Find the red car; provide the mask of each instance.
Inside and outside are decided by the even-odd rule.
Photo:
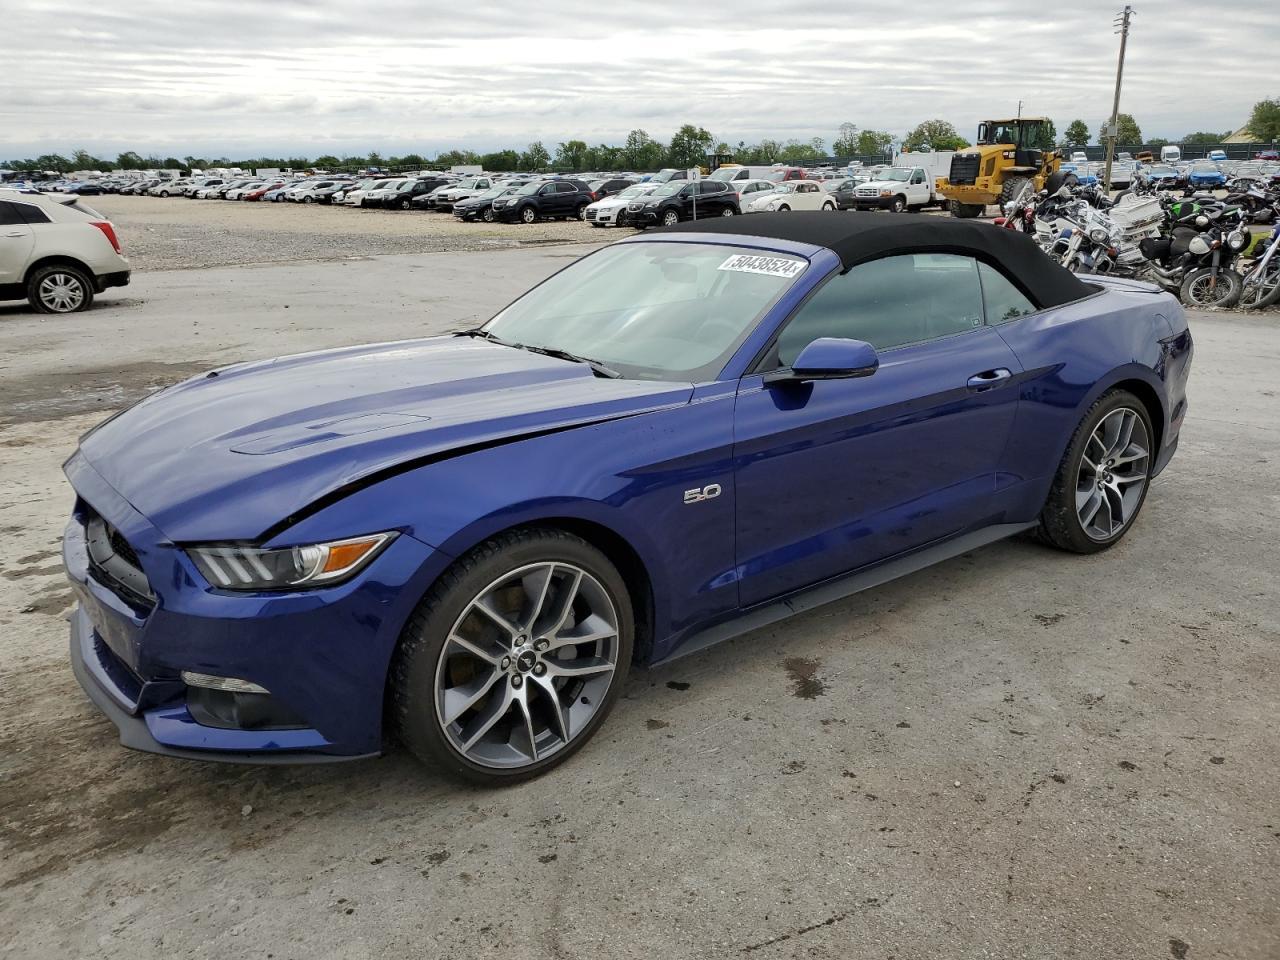
[[[276,182],[265,183],[259,187],[247,192],[242,195],[241,199],[247,201],[261,201],[265,193],[283,186],[283,181],[274,181]]]
[[[1271,161],[1280,160],[1280,151],[1274,150],[1266,150],[1256,153],[1254,159],[1259,160],[1267,160]]]

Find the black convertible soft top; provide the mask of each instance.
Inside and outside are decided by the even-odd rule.
[[[763,213],[737,217],[718,217],[659,228],[653,232],[725,234],[784,240],[828,248],[839,256],[846,270],[857,264],[886,256],[929,252],[968,255],[997,267],[1041,308],[1056,306],[1088,296],[1097,291],[1045,255],[1028,235],[982,222],[942,217],[885,213],[814,212]]]

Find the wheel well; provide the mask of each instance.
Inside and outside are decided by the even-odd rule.
[[[24,287],[35,271],[46,266],[60,265],[73,267],[85,273],[92,285],[96,280],[94,272],[87,265],[71,256],[63,255],[50,255],[41,258],[30,265],[24,275],[23,280]]]
[[[619,571],[630,590],[636,621],[636,633],[633,648],[633,661],[637,663],[648,662],[653,646],[654,619],[652,582],[643,561],[628,541],[609,528],[597,523],[577,518],[545,518],[527,526],[550,527],[559,529],[579,537],[603,552]]]
[[[1164,424],[1164,410],[1158,392],[1143,380],[1132,379],[1119,382],[1113,385],[1111,389],[1126,390],[1138,398],[1143,404],[1151,421],[1155,434],[1153,457],[1162,449]]]

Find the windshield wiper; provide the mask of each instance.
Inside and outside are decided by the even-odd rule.
[[[481,328],[454,332],[454,336],[463,336],[484,339],[497,344],[572,362],[588,364],[597,376],[616,379],[623,377],[621,373],[598,361],[556,348],[536,346],[504,340]]]
[[[556,348],[542,347],[516,343],[510,345],[535,353],[572,362],[587,364],[597,376],[614,379],[623,377],[621,373],[596,360],[578,355]]]

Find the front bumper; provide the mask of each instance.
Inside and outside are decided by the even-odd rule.
[[[444,556],[404,532],[354,580],[329,588],[293,593],[236,593],[211,589],[186,556],[104,482],[79,453],[67,462],[67,473],[81,500],[64,534],[63,561],[78,602],[70,621],[72,670],[88,695],[118,728],[124,746],[172,756],[230,762],[309,763],[370,757],[381,752],[383,703],[387,672],[403,625],[428,584],[443,568]],[[222,723],[205,708],[202,688],[189,688],[181,679],[183,670],[244,679],[268,689],[264,714],[291,719]],[[108,522],[130,546],[154,596],[145,603],[90,562],[83,523],[94,512]]]
[[[852,202],[852,206],[858,210],[891,210],[894,201],[894,197],[859,197],[855,196]]]

